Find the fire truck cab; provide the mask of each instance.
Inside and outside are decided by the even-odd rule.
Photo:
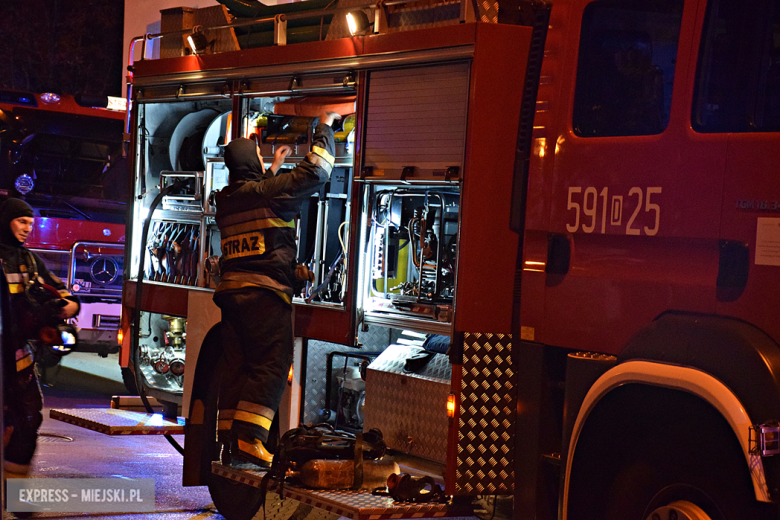
[[[377,505],[358,493],[346,501],[319,491],[318,506],[358,520],[376,515],[427,516],[464,513],[459,507],[476,495],[513,495],[515,518],[677,518],[723,520],[776,518],[780,501],[780,324],[776,294],[780,261],[780,188],[774,180],[780,155],[780,2],[744,3],[733,0],[557,0],[553,2],[397,3],[329,9],[315,1],[273,7],[225,1],[225,7],[169,10],[158,33],[137,40],[161,39],[162,58],[132,65],[134,196],[125,270],[123,364],[132,365],[144,393],[181,407],[186,418],[185,485],[209,484],[216,505],[227,518],[249,518],[257,511],[260,476],[222,466],[215,455],[216,382],[236,368],[219,364],[219,312],[210,300],[218,275],[219,239],[212,194],[227,183],[222,151],[236,137],[255,137],[268,164],[277,145],[293,146],[288,168],[306,154],[317,110],[329,105],[342,113],[333,174],[328,186],[304,205],[298,222],[299,260],[316,274],[295,304],[296,353],[281,414],[283,429],[322,421],[356,432],[378,427],[406,472],[435,475],[451,498],[449,504]],[[360,8],[371,25],[351,37],[342,16]],[[308,501],[312,492],[284,487],[286,496]]]
[[[40,94],[18,91],[0,91],[0,146],[3,156],[0,166],[0,188],[2,195],[22,198],[32,206],[35,213],[35,225],[25,245],[43,258],[50,270],[64,281],[72,292],[79,295],[82,303],[80,313],[73,321],[79,330],[79,350],[96,352],[105,355],[118,352],[117,335],[120,323],[123,261],[128,190],[126,161],[122,154],[122,135],[126,115],[123,100],[47,93]]]

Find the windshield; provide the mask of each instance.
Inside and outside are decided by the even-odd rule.
[[[48,111],[41,107],[19,106],[0,106],[5,115],[0,134],[0,144],[3,158],[0,162],[0,186],[9,196],[22,197],[39,211],[40,216],[121,222],[124,217],[124,206],[129,194],[126,161],[122,156],[123,119],[117,114],[106,112],[106,117]]]

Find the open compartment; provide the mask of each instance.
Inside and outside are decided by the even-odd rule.
[[[306,285],[296,304],[322,304],[343,307],[347,282],[350,182],[352,177],[355,127],[355,95],[339,95],[329,96],[259,96],[246,99],[242,127],[243,136],[256,140],[267,167],[272,161],[278,146],[290,146],[291,152],[277,174],[282,174],[294,168],[310,151],[314,131],[324,110],[340,113],[342,118],[334,122],[335,144],[334,167],[328,182],[302,206],[298,226],[298,263],[305,265],[315,274],[315,281]]]
[[[366,322],[403,326],[424,331],[449,334],[452,322],[456,275],[460,196],[458,185],[385,185],[367,184],[364,194],[363,206],[367,221],[360,264],[360,273],[362,284],[362,306]]]
[[[221,156],[231,131],[232,119],[230,99],[186,101],[166,101],[141,103],[138,110],[138,127],[137,166],[133,229],[138,231],[132,235],[129,278],[137,280],[141,257],[144,256],[145,280],[183,286],[204,286],[199,266],[202,255],[202,233],[204,206],[204,174],[208,161]],[[143,224],[150,212],[153,212],[147,235],[142,237]],[[161,190],[168,188],[168,193],[152,207]]]

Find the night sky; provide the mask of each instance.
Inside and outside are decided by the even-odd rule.
[[[52,92],[74,94],[123,96],[122,71],[124,0],[0,0],[0,88],[39,92]]]

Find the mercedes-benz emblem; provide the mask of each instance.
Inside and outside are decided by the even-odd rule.
[[[98,257],[90,264],[90,275],[93,281],[100,284],[109,284],[117,278],[119,270],[117,262],[111,258],[105,257]]]

